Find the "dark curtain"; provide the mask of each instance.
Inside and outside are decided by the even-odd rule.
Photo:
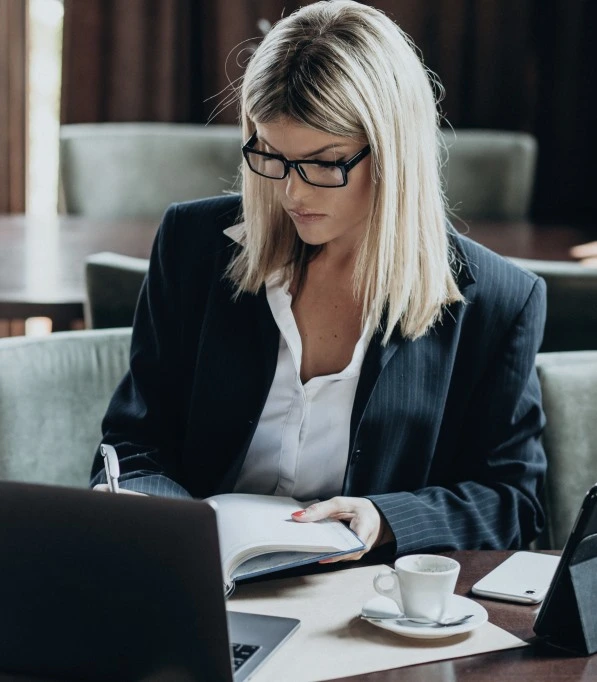
[[[0,0],[0,213],[15,213],[24,212],[26,179],[25,170],[26,142],[26,99],[27,77],[26,63],[27,5],[21,0]]]
[[[540,151],[535,202],[535,211],[538,216],[548,218],[553,215],[564,218],[571,216],[594,227],[597,223],[597,44],[594,37],[597,26],[597,2],[593,0],[548,0],[536,14],[539,39],[538,50],[540,69],[537,86],[537,107],[533,131],[539,140]]]
[[[61,110],[61,123],[124,121],[186,121],[190,119],[193,82],[191,67],[191,40],[198,41],[191,22],[192,0],[64,0],[63,60]]]
[[[532,217],[542,221],[593,222],[597,209],[596,174],[593,161],[597,79],[595,48],[590,46],[589,34],[597,25],[597,3],[586,0],[379,0],[370,3],[391,16],[416,42],[428,67],[438,74],[447,92],[441,110],[451,126],[528,131],[538,137],[540,153]],[[151,120],[189,122],[236,122],[237,104],[226,104],[230,89],[242,73],[243,64],[262,35],[264,21],[272,23],[307,2],[272,0],[65,0],[64,55],[62,122]]]

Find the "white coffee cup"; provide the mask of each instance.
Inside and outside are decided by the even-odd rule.
[[[426,619],[439,621],[449,615],[449,604],[455,588],[460,568],[460,564],[456,560],[446,557],[428,554],[416,554],[401,557],[394,562],[394,569],[377,574],[373,580],[374,588],[379,594],[393,599],[402,613],[409,617]]]

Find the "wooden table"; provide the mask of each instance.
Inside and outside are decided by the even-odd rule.
[[[543,224],[539,225],[524,221],[493,222],[485,221],[469,221],[465,222],[456,220],[453,224],[457,230],[502,255],[512,257],[543,260],[568,261],[573,260],[569,252],[571,247],[597,239],[597,225],[575,226],[559,224]]]
[[[0,216],[0,319],[26,318],[33,316],[47,316],[53,319],[53,330],[69,329],[73,321],[82,318],[85,295],[84,278],[84,261],[86,256],[101,251],[111,251],[137,257],[148,257],[159,220],[120,220],[110,221],[72,216],[57,216],[45,219],[32,216]],[[593,226],[582,228],[563,225],[551,226],[540,226],[525,222],[503,222],[455,221],[455,228],[503,255],[537,259],[569,260],[569,247],[597,238],[597,229]]]
[[[532,625],[539,607],[476,598],[488,611],[489,621],[526,641],[532,642],[531,646],[430,663],[346,678],[338,678],[336,682],[533,682],[588,682],[597,679],[597,654],[590,657],[577,657],[547,646],[535,640]],[[512,553],[508,551],[462,551],[445,553],[461,562],[461,570],[456,590],[458,594],[472,597],[470,590],[473,584]],[[0,673],[0,682],[60,682],[54,679],[5,674]],[[171,682],[160,679],[144,682]],[[102,654],[101,646],[98,646],[98,656]]]
[[[576,657],[543,644],[535,639],[532,627],[539,606],[508,603],[473,597],[488,610],[490,622],[526,641],[532,641],[532,646],[431,663],[347,678],[342,678],[342,682],[529,682],[537,680],[544,682],[564,682],[597,680],[597,654],[590,657]],[[513,552],[506,551],[463,551],[445,553],[461,562],[461,569],[456,592],[469,598],[474,596],[470,592],[472,585]]]
[[[52,318],[54,331],[69,329],[73,321],[83,318],[83,303],[85,299],[84,272],[84,259],[90,254],[105,251],[112,251],[135,257],[148,257],[159,221],[153,220],[129,220],[107,221],[71,216],[57,216],[45,219],[32,216],[0,216],[0,319],[25,318],[35,316],[46,316]]]

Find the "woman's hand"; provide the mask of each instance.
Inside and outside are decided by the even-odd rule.
[[[293,520],[303,523],[329,518],[346,521],[350,521],[350,529],[357,534],[366,546],[364,551],[323,560],[319,563],[333,563],[339,561],[353,561],[358,560],[372,548],[390,541],[394,538],[390,528],[373,503],[368,498],[337,496],[325,501],[313,504],[304,510],[298,511],[292,514]]]
[[[578,245],[571,248],[570,251],[571,256],[580,260],[581,265],[592,267],[597,267],[597,241],[587,243]]]
[[[147,494],[121,488],[120,487],[117,494],[123,494],[143,496],[147,496]],[[96,484],[93,488],[93,490],[103,492],[110,492],[108,484]]]

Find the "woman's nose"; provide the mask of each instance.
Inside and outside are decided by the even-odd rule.
[[[291,168],[288,175],[285,180],[286,184],[285,192],[288,198],[296,201],[301,199],[310,193],[313,188],[309,184],[304,181],[295,168]]]

